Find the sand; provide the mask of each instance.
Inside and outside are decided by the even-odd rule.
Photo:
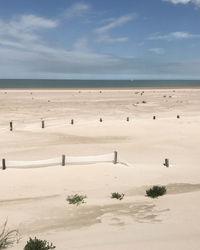
[[[9,229],[17,228],[21,236],[20,242],[9,249],[22,250],[29,237],[36,237],[53,242],[57,250],[130,250],[135,249],[139,250],[200,249],[200,230],[199,226],[200,218],[199,208],[200,204],[200,156],[199,152],[200,144],[200,89],[137,89],[113,90],[109,89],[95,90],[41,90],[37,89],[25,90],[0,90],[0,157],[9,160],[41,160],[57,157],[63,154],[71,156],[79,156],[96,155],[110,153],[116,150],[120,161],[128,163],[128,165],[106,163],[58,166],[29,169],[12,169],[0,170],[0,225],[7,217]],[[145,190],[153,185],[167,185],[167,194],[157,199],[152,199],[145,196]],[[87,195],[86,203],[79,206],[69,205],[66,200],[67,195],[77,194]],[[125,193],[124,199],[120,201],[110,198],[112,192]],[[165,158],[169,159],[170,165],[168,169],[163,165]],[[9,123],[12,119],[14,131],[9,132]],[[45,129],[41,128],[41,119],[45,120]],[[69,124],[74,118],[74,125]],[[101,117],[104,122],[98,122]],[[125,120],[129,116],[129,123]],[[179,114],[181,119],[176,119]]]

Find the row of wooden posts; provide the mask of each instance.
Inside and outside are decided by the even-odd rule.
[[[45,122],[43,119],[41,122],[41,127],[44,128],[45,128]],[[13,131],[13,123],[11,120],[10,125],[10,131]],[[74,123],[74,119],[71,119],[71,122],[70,122],[72,126]],[[127,117],[126,120],[128,123],[130,121],[129,117]],[[101,122],[103,122],[103,119],[101,118],[98,120]],[[177,115],[177,119],[180,119],[180,115]],[[153,116],[153,120],[157,119],[156,118],[156,116]]]
[[[118,152],[116,151],[114,151],[114,155],[113,164],[117,164],[118,160]],[[61,165],[64,166],[66,165],[66,155],[63,154],[62,156]],[[6,170],[6,159],[4,159],[6,158],[2,159],[2,170]]]

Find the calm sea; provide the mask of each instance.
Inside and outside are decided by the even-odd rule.
[[[136,80],[132,81],[128,80],[60,80],[34,79],[0,79],[0,88],[112,88],[143,87],[200,87],[200,80]]]

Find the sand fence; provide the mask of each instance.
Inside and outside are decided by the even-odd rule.
[[[53,158],[45,160],[27,161],[12,161],[4,159],[2,159],[2,169],[4,170],[8,168],[37,168],[55,166],[60,165],[62,166],[76,164],[74,165],[81,164],[91,164],[109,162],[114,164],[118,164],[117,156],[118,158],[118,154],[115,150],[113,153],[100,155],[92,156],[71,156],[63,155],[60,157]]]

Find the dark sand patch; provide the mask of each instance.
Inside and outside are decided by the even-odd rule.
[[[151,203],[142,202],[140,203],[125,203],[100,206],[89,206],[85,205],[77,207],[75,206],[70,206],[48,210],[48,208],[46,212],[46,216],[40,214],[37,219],[29,223],[21,223],[20,228],[21,233],[30,233],[47,231],[52,229],[57,230],[63,229],[68,230],[72,230],[90,226],[101,223],[105,223],[111,226],[125,226],[127,223],[127,218],[131,218],[132,222],[143,223],[152,223],[161,222],[160,215],[169,211],[168,209],[162,210],[157,209],[155,205]],[[107,218],[105,221],[105,217]]]
[[[55,195],[44,196],[32,197],[18,198],[14,199],[0,200],[0,205],[18,204],[24,203],[27,202],[38,201],[43,200],[41,201],[48,199],[54,198],[60,196],[59,194],[55,194]]]
[[[200,184],[181,183],[171,183],[166,185],[165,185],[167,189],[167,194],[180,194],[184,193],[200,191]],[[146,190],[152,187],[153,185],[149,186],[146,186],[136,187],[132,189],[125,192],[127,196],[142,195],[146,195]],[[162,184],[157,184],[160,185]]]

